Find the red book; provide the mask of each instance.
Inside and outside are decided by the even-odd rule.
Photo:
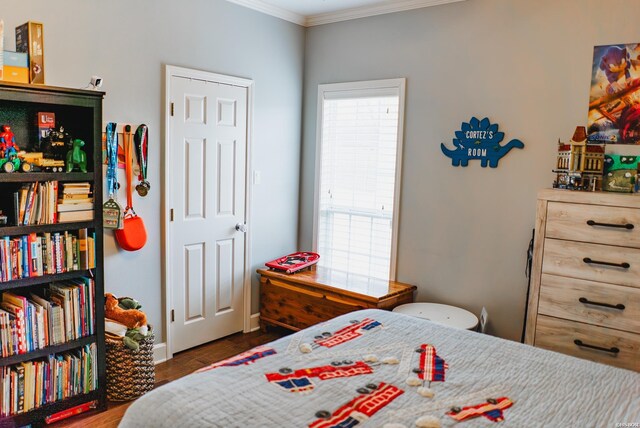
[[[97,400],[96,400],[78,405],[53,414],[45,418],[45,423],[50,424],[70,417],[87,411],[93,409],[97,408]]]
[[[12,313],[15,317],[15,331],[18,341],[18,354],[24,354],[27,352],[26,343],[26,334],[25,327],[24,310],[18,306],[4,301],[0,305],[1,308],[8,312]]]

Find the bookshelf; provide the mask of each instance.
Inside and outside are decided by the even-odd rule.
[[[98,411],[106,408],[106,379],[104,325],[104,288],[102,206],[102,100],[104,96],[103,92],[46,86],[7,83],[0,81],[0,125],[10,125],[20,150],[34,151],[39,137],[37,118],[39,112],[55,113],[56,124],[61,123],[71,136],[86,141],[83,149],[87,155],[87,173],[77,172],[18,172],[8,173],[0,172],[0,201],[4,201],[3,211],[7,209],[6,201],[12,200],[13,195],[20,186],[51,181],[60,183],[59,192],[62,188],[62,183],[90,182],[93,199],[93,220],[62,223],[22,225],[16,223],[15,219],[5,226],[0,225],[0,239],[14,239],[26,235],[62,234],[86,229],[94,239],[95,268],[87,269],[83,266],[60,273],[32,276],[0,282],[0,294],[7,292],[28,296],[32,293],[38,294],[55,282],[78,281],[82,278],[92,278],[95,290],[92,333],[23,353],[0,358],[0,370],[31,362],[45,362],[52,355],[79,354],[87,346],[95,346],[96,362],[92,362],[92,372],[97,376],[97,388],[62,399],[41,404],[32,410],[0,418],[0,426],[43,426],[46,416],[96,399]],[[92,314],[90,309],[85,314]]]

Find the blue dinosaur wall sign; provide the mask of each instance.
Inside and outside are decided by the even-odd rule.
[[[471,159],[480,159],[482,168],[488,165],[492,168],[496,168],[500,159],[508,153],[511,149],[516,148],[522,149],[524,145],[520,140],[514,139],[502,147],[500,143],[504,138],[504,133],[498,131],[498,124],[491,124],[488,118],[480,120],[474,117],[467,123],[463,122],[461,126],[461,130],[455,132],[456,138],[453,138],[454,150],[448,149],[443,142],[441,148],[444,155],[452,159],[452,165],[466,167]]]

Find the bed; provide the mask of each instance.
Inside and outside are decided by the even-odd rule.
[[[498,426],[511,427],[558,427],[562,426],[613,427],[620,424],[640,422],[640,374],[469,331],[455,329],[401,314],[377,310],[363,310],[338,317],[220,362],[152,391],[131,404],[119,427],[312,427],[435,427],[439,426],[482,427]]]

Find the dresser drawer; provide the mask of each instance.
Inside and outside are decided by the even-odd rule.
[[[539,304],[538,310],[540,314],[582,322],[631,332],[640,333],[640,288],[635,288],[543,274],[541,280]],[[616,308],[609,307],[618,305]]]
[[[640,335],[556,318],[540,315],[536,325],[535,346],[590,360],[623,368],[640,371]],[[589,346],[602,348],[604,350],[594,349]],[[577,340],[580,344],[576,344]]]
[[[555,202],[548,202],[545,237],[595,243],[640,248],[640,209],[630,208],[624,208]]]
[[[634,287],[640,287],[640,249],[602,245],[552,239],[546,239],[544,245],[544,253],[541,272],[549,274],[629,286]],[[613,263],[621,266],[609,266],[601,263]]]

